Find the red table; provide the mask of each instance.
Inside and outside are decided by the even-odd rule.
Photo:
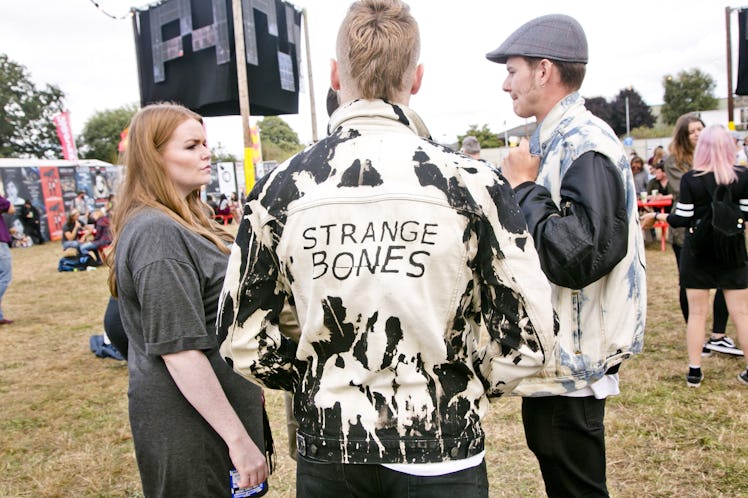
[[[645,202],[640,199],[638,201],[638,208],[648,208],[659,209],[661,213],[665,213],[665,207],[672,206],[672,198],[655,198],[650,199]],[[668,226],[667,222],[659,221],[655,221],[654,228],[661,228],[661,250],[665,252],[667,230]]]

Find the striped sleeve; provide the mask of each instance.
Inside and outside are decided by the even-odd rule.
[[[690,182],[690,178],[693,178],[691,174],[687,173],[681,178],[680,187],[680,194],[674,210],[668,216],[667,221],[670,226],[675,227],[690,227],[693,222],[695,214],[695,204]]]
[[[685,218],[693,218],[694,214],[694,204],[690,204],[679,202],[677,202],[675,212],[676,215]]]

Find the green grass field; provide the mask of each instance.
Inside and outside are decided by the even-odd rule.
[[[0,497],[138,497],[141,493],[127,415],[127,369],[124,362],[96,358],[88,348],[89,335],[101,334],[103,313],[107,300],[106,269],[75,273],[57,273],[59,243],[13,250],[14,279],[3,301],[3,312],[16,323],[0,327]],[[686,388],[685,328],[677,303],[677,277],[672,251],[660,252],[659,247],[648,249],[649,308],[645,352],[624,364],[621,373],[622,394],[607,401],[608,486],[613,497],[748,497],[748,389],[734,379],[743,364],[743,358],[715,355],[703,361],[705,380],[700,389]],[[543,496],[542,480],[533,455],[526,449],[519,413],[519,399],[512,397],[493,402],[487,421],[487,458],[492,497]],[[270,477],[271,497],[294,497],[295,463],[288,457],[283,399],[280,393],[267,391],[268,409],[279,453],[277,471]],[[734,337],[732,323],[727,330]]]

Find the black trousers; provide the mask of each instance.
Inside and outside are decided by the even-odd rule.
[[[584,397],[547,396],[549,397],[522,398],[522,415],[526,439],[529,449],[536,455],[544,481],[547,495],[552,498],[571,497],[607,497],[604,428],[604,417],[605,399],[597,400],[594,396]]]
[[[38,245],[44,243],[44,240],[40,230],[40,226],[37,224],[30,223],[28,224],[24,224],[24,230],[26,234],[30,236],[33,242]]]
[[[110,341],[127,361],[128,349],[128,340],[121,319],[117,300],[110,296],[104,317],[104,329]]]
[[[488,483],[485,460],[478,466],[440,476],[415,476],[395,471],[376,464],[344,464],[321,462],[298,455],[297,466],[296,498],[395,498],[488,498]]]

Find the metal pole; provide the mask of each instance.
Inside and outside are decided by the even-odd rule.
[[[234,29],[234,39],[236,56],[238,88],[240,111],[242,122],[242,128],[244,148],[244,161],[245,183],[246,193],[249,193],[254,185],[255,179],[253,161],[253,154],[252,141],[250,129],[250,116],[249,93],[247,74],[244,35],[242,9],[241,0],[232,0],[233,21]]]
[[[626,137],[630,136],[630,125],[629,104],[629,99],[628,94],[625,98],[625,102],[626,124]]]
[[[309,41],[308,16],[307,9],[303,9],[302,14],[304,22],[306,52],[307,64],[308,80],[310,99],[310,109],[312,129],[312,139],[315,144],[318,140],[317,126],[316,111],[313,79],[310,44]]]
[[[735,130],[734,117],[734,106],[732,80],[732,57],[731,34],[731,22],[730,15],[732,10],[729,6],[725,8],[726,26],[726,37],[727,59],[727,88],[728,126],[730,130]]]

